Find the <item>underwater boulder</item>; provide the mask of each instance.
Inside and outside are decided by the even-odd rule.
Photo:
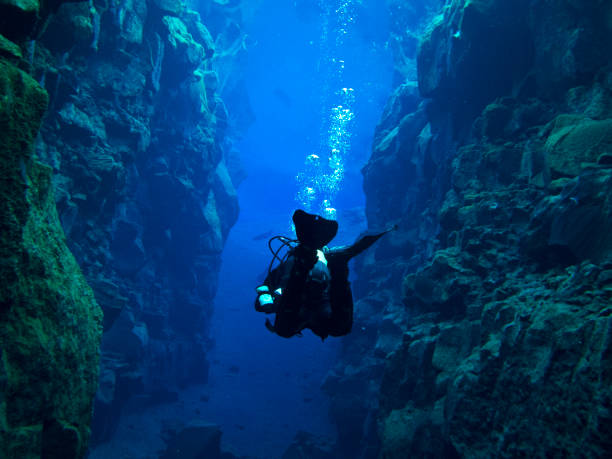
[[[454,190],[468,191],[494,190],[505,188],[518,179],[522,172],[521,166],[523,158],[521,149],[511,142],[508,142],[500,145],[490,144],[472,144],[461,147],[452,162],[453,173],[452,178]]]
[[[179,300],[169,313],[168,321],[174,330],[190,335],[198,332],[203,328],[206,321],[206,316],[212,312],[212,306],[209,301],[206,301],[195,295],[190,295],[182,294]]]
[[[298,431],[295,435],[290,445],[280,458],[283,459],[333,459],[337,457],[334,453],[334,444],[328,439],[303,431]]]
[[[12,62],[17,62],[24,57],[20,47],[6,38],[0,34],[0,57],[4,58]]]
[[[404,335],[401,346],[387,357],[380,392],[380,430],[383,454],[387,457],[404,457],[406,451],[426,457],[444,457],[453,458],[458,456],[445,435],[444,392],[448,377],[440,378],[441,373],[438,366],[450,370],[460,362],[452,360],[451,353],[455,357],[465,354],[463,345],[460,352],[436,343],[440,326],[422,319],[422,323],[417,319]],[[443,360],[449,364],[441,365],[441,355],[450,357]],[[443,342],[451,346],[455,339],[448,339]],[[434,354],[437,350],[438,354],[436,361],[437,367],[434,367]],[[451,352],[442,352],[442,348]],[[449,325],[441,324],[443,328]]]
[[[336,453],[338,457],[354,457],[360,446],[359,442],[355,442],[355,438],[362,438],[373,434],[375,415],[375,410],[372,401],[376,396],[374,392],[376,389],[372,382],[380,379],[382,371],[382,362],[372,359],[363,360],[365,349],[363,347],[363,352],[359,352],[354,360],[347,367],[339,367],[328,373],[322,385],[322,390],[330,396],[330,415],[336,422],[338,429],[338,445],[341,445],[342,451]],[[362,349],[359,344],[360,337],[351,338],[352,349]],[[371,346],[375,338],[375,329],[370,326],[372,335]],[[356,326],[352,335],[358,334]]]
[[[142,44],[144,36],[145,23],[147,20],[148,9],[146,0],[124,0],[120,3],[120,7],[123,13],[118,13],[118,17],[123,17],[119,24],[121,31],[121,37],[129,43],[134,44]]]
[[[534,66],[532,71],[540,97],[557,98],[570,88],[583,84],[593,78],[601,69],[606,67],[612,58],[612,51],[608,45],[612,31],[612,4],[606,0],[591,0],[587,2],[578,2],[574,0],[552,0],[547,2],[532,2],[530,18],[533,41]]]
[[[219,253],[222,251],[223,245],[222,225],[218,207],[216,203],[216,197],[214,191],[210,189],[206,203],[206,204],[203,210],[205,219],[208,225],[207,230],[200,237],[200,241],[199,245],[203,249],[204,253]]]
[[[133,275],[143,267],[146,262],[146,256],[140,235],[142,231],[141,226],[135,222],[120,220],[115,223],[115,229],[113,233],[113,238],[110,246],[113,265],[117,271],[125,275]]]
[[[424,96],[433,98],[455,110],[467,110],[468,119],[497,97],[520,93],[524,95],[554,98],[571,88],[582,84],[605,67],[612,57],[608,43],[612,27],[610,19],[612,6],[604,0],[594,0],[577,7],[571,0],[556,0],[549,2],[531,2],[521,0],[510,3],[496,0],[458,0],[450,3],[431,23],[424,33],[417,56],[419,88]]]
[[[408,333],[403,334],[401,345],[386,357],[381,385],[380,396],[381,413],[389,414],[392,410],[400,407],[407,403],[413,398],[417,398],[421,401],[432,399],[435,382],[435,372],[431,364],[431,360],[436,343],[430,335],[437,330],[425,325],[413,325]]]
[[[544,266],[555,265],[565,266],[587,259],[599,262],[612,255],[612,185],[609,168],[602,168],[580,176],[567,182],[559,195],[548,197],[541,201],[535,211],[529,225],[521,240],[521,247],[530,256]]]
[[[104,334],[103,341],[103,345],[106,352],[114,352],[123,357],[126,362],[137,363],[145,354],[148,348],[149,340],[146,324],[137,320],[131,311],[124,309],[119,316],[112,327]]]
[[[221,459],[221,439],[222,433],[220,427],[217,425],[198,421],[194,421],[178,431],[165,432],[168,437],[166,450],[160,454],[160,459]]]
[[[69,136],[80,138],[91,138],[106,139],[106,132],[104,124],[100,117],[95,114],[87,113],[86,109],[79,107],[70,101],[59,110],[59,119],[64,125],[64,132]]]
[[[443,318],[453,317],[460,318],[465,315],[467,306],[466,301],[466,295],[470,290],[472,283],[480,280],[473,270],[465,266],[469,256],[465,253],[461,252],[454,248],[437,251],[432,261],[414,273],[408,275],[404,280],[403,286],[404,296],[403,300],[406,306],[413,308],[420,312],[439,312]]]
[[[452,445],[445,437],[444,432],[443,399],[435,405],[433,410],[410,405],[392,411],[381,423],[382,457],[402,459],[406,457],[407,450],[413,454],[418,451],[418,457],[430,457],[450,459],[456,459],[460,457]]]
[[[221,231],[225,239],[231,228],[238,218],[239,209],[236,190],[233,183],[226,166],[225,161],[220,161],[216,169],[213,178],[213,188],[216,206],[219,216],[219,223],[221,226]]]
[[[481,136],[485,137],[492,140],[508,137],[508,130],[513,114],[512,108],[500,102],[496,102],[486,106],[481,115],[479,129]]]
[[[383,317],[383,320],[378,328],[378,333],[375,348],[375,354],[385,357],[391,352],[395,350],[402,342],[402,329],[399,323],[396,322],[392,316]]]
[[[529,35],[525,19],[528,2],[524,0],[515,1],[511,3],[494,0],[460,0],[454,2],[440,15],[435,17],[425,33],[417,56],[419,88],[423,96],[433,98],[454,110],[464,110],[463,116],[470,120],[488,103],[497,97],[507,94],[515,86],[515,76],[522,77],[527,71],[531,57]]]
[[[32,34],[38,24],[41,14],[42,6],[38,0],[0,0],[0,26],[3,35],[12,41],[19,43]],[[49,2],[49,6],[53,5],[57,6],[62,2],[57,0],[53,2]]]
[[[118,354],[103,353],[101,360],[99,386],[95,397],[94,414],[92,421],[92,446],[109,441],[117,428],[121,415],[122,407],[130,393],[138,389],[142,390],[138,381],[139,373]]]
[[[443,85],[448,72],[446,60],[446,55],[448,46],[444,31],[444,19],[443,15],[437,15],[432,20],[425,31],[421,40],[417,57],[418,81],[418,85],[420,92],[423,97],[433,97]]]
[[[168,56],[172,61],[165,65],[171,68],[173,64],[182,67],[186,67],[186,72],[195,70],[206,58],[206,52],[202,45],[196,42],[193,37],[189,32],[186,25],[181,19],[171,16],[163,16],[163,23],[167,32],[167,41],[170,46],[170,51]]]
[[[41,38],[46,43],[44,45],[55,52],[67,52],[76,45],[84,48],[89,47],[93,40],[94,32],[94,28],[89,5],[85,2],[81,2],[75,3],[71,2],[62,4],[55,15],[50,18],[49,23],[46,27]]]
[[[397,125],[397,121],[401,119],[407,114],[417,111],[418,106],[421,100],[418,90],[418,85],[414,82],[406,82],[397,87],[387,101],[379,122],[376,129],[374,144],[378,144],[388,135],[389,131]]]
[[[604,120],[594,120],[578,115],[559,115],[551,124],[551,130],[545,145],[550,169],[558,176],[578,176],[587,164],[596,164],[600,155],[612,152],[612,119]]]
[[[582,85],[571,88],[566,94],[565,101],[571,113],[579,113],[587,117],[595,120],[608,119],[612,118],[612,75],[602,75],[601,81],[596,81],[591,85]]]
[[[93,279],[89,278],[88,281],[94,292],[97,301],[104,313],[104,318],[103,327],[105,332],[109,330],[122,311],[128,305],[128,299],[122,295],[121,291],[118,285],[110,279],[100,276]]]
[[[142,96],[146,85],[146,78],[141,67],[137,65],[123,65],[119,62],[99,61],[93,61],[89,67],[89,77],[92,79],[93,89],[98,97],[103,97],[109,94],[119,95],[123,98],[135,97]],[[121,107],[116,107],[117,113],[113,115],[112,113],[106,114],[109,122],[115,122],[122,125],[128,124],[131,120],[126,117],[121,118],[121,110],[126,110]],[[123,128],[128,130],[137,128],[136,123],[133,121],[134,126],[127,126]],[[115,101],[120,100],[115,97]]]
[[[198,43],[202,45],[205,51],[206,60],[212,58],[215,52],[215,42],[208,28],[203,24],[199,13],[188,9],[181,17],[184,21],[193,37]]]
[[[406,200],[406,196],[418,194],[418,186],[425,179],[422,167],[422,158],[427,155],[428,144],[420,142],[427,130],[427,119],[423,109],[416,112],[407,114],[393,128],[389,128],[385,136],[380,136],[380,141],[374,145],[372,154],[368,162],[362,169],[364,190],[368,197],[366,212],[370,223],[386,220],[381,215],[394,215],[412,207],[412,202]]]
[[[153,4],[158,8],[165,14],[173,15],[178,17],[182,15],[186,8],[186,4],[184,0],[153,0]]]
[[[607,314],[603,316],[598,311],[605,299],[597,300],[593,307],[579,308],[563,301],[563,296],[550,297],[541,280],[534,279],[533,283],[528,280],[529,289],[505,301],[502,309],[498,306],[491,316],[499,319],[482,323],[480,344],[458,369],[447,393],[445,413],[449,435],[454,445],[462,456],[495,456],[501,448],[511,456],[531,455],[598,456],[609,450],[611,443],[605,432],[612,419],[608,409],[597,408],[610,402],[609,373],[606,369],[610,359],[610,319]],[[569,291],[565,298],[574,297]]]

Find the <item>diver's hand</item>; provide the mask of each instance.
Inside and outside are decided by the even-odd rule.
[[[275,303],[276,298],[281,295],[281,290],[280,288],[273,292],[270,292],[268,285],[263,285],[256,288],[257,296],[258,294],[255,304],[255,309],[259,312],[271,313],[276,312],[277,306]]]

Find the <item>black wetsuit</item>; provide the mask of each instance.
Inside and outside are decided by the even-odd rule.
[[[324,250],[326,263],[318,258],[315,251],[300,245],[293,250],[286,261],[270,272],[264,283],[272,291],[282,288],[282,294],[276,297],[272,306],[266,310],[260,306],[257,300],[255,304],[258,311],[275,312],[276,316],[273,326],[267,322],[269,328],[282,337],[291,337],[308,328],[323,339],[329,336],[342,336],[351,332],[353,320],[353,298],[348,278],[349,274],[348,264],[351,259],[368,248],[388,231],[379,234],[363,236],[350,246],[342,246]]]

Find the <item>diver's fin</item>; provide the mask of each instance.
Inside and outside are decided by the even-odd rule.
[[[335,236],[338,230],[338,223],[334,220],[329,220],[317,215],[307,213],[302,210],[296,210],[293,215],[293,220],[299,242],[313,249],[320,249],[329,243]]]
[[[274,326],[269,319],[266,319],[265,324],[265,326],[268,330],[269,331],[276,334],[276,330],[275,330]]]

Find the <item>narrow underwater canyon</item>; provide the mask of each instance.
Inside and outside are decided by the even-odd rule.
[[[279,81],[267,86],[250,80],[248,59],[262,46],[248,28],[264,1],[92,0],[85,2],[28,2],[0,0],[0,144],[2,174],[0,359],[0,450],[6,458],[80,458],[122,454],[117,437],[130,444],[123,457],[405,458],[410,457],[605,457],[612,454],[612,318],[612,48],[612,5],[609,1],[543,0],[455,0],[360,2],[359,38],[371,42],[370,69],[384,65],[386,53],[394,55],[390,89],[382,76],[367,86],[372,99],[391,90],[375,132],[356,139],[347,177],[363,183],[365,209],[346,225],[357,231],[399,227],[354,263],[355,321],[351,335],[322,343],[299,340],[286,344],[248,316],[237,322],[253,272],[241,272],[261,258],[261,271],[269,261],[264,242],[251,237],[277,228],[294,201],[286,194],[302,161],[282,151],[259,155],[246,134],[265,119],[256,106],[268,103],[277,118],[292,116],[307,129],[320,129],[298,117],[319,107],[305,76],[287,90],[280,84],[283,67],[258,69],[258,78]],[[296,19],[277,26],[306,36],[324,11],[318,2],[294,1],[284,6]],[[270,355],[282,363],[257,373],[247,364],[224,361],[223,346],[262,367]],[[267,133],[271,145],[304,132],[276,126]],[[318,62],[307,40],[290,62]],[[268,388],[279,393],[278,405],[248,399]],[[336,206],[361,206],[354,183]],[[389,37],[370,25],[376,11],[389,20]],[[212,423],[222,412],[234,412],[225,426]],[[363,118],[374,117],[375,101],[361,109]]]

